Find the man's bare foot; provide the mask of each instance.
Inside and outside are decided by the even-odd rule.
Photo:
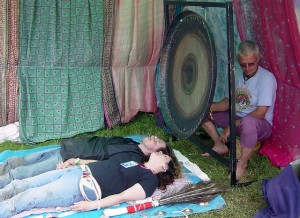
[[[236,170],[236,180],[238,180],[242,178],[245,174],[246,173],[246,169],[247,165],[246,166],[243,162],[242,164],[240,161],[237,163]],[[228,179],[231,179],[231,174],[229,174],[228,177]]]
[[[212,150],[213,150],[219,154],[222,155],[224,155],[228,153],[228,147],[226,145],[222,143],[217,143],[219,144],[215,144],[212,148]],[[206,157],[210,157],[210,154],[209,153],[205,153],[200,156]]]

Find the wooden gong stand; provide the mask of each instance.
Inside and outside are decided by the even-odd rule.
[[[236,176],[236,164],[237,160],[236,155],[236,139],[235,116],[235,86],[234,63],[234,39],[233,35],[234,31],[233,26],[233,9],[232,2],[220,3],[222,2],[188,2],[186,1],[164,0],[166,27],[166,31],[169,26],[169,14],[168,5],[195,6],[199,6],[204,8],[208,7],[212,7],[223,8],[226,10],[227,34],[228,65],[228,72],[229,94],[229,100],[230,122],[230,137],[229,141],[230,147],[229,151],[230,153],[230,160],[219,154],[210,148],[203,144],[201,142],[194,134],[187,139],[199,147],[202,151],[209,153],[212,157],[216,159],[230,169],[231,175],[231,186],[242,186],[250,184],[250,182],[242,183],[237,183]]]

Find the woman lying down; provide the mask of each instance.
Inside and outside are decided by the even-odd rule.
[[[85,211],[94,210],[118,204],[125,202],[143,199],[152,195],[157,188],[165,189],[167,185],[173,183],[174,179],[179,177],[180,171],[180,167],[176,158],[171,148],[168,146],[166,150],[152,153],[143,163],[132,161],[123,162],[126,158],[126,153],[121,153],[108,160],[97,162],[92,162],[85,165],[72,166],[67,168],[50,171],[36,176],[21,180],[14,180],[4,188],[0,190],[0,218],[9,217],[33,208],[39,208],[65,206],[74,211]]]

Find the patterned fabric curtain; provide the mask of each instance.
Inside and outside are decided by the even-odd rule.
[[[114,33],[114,39],[112,53],[112,72],[116,96],[122,122],[125,123],[130,121],[139,111],[148,112],[157,112],[157,102],[155,94],[155,72],[164,35],[164,12],[163,1],[151,0],[144,1],[136,0],[118,0],[116,3],[116,11]]]
[[[70,137],[80,133],[94,131],[104,127],[104,120],[102,102],[101,70],[103,41],[103,2],[99,0],[79,0],[65,1],[55,0],[51,1],[45,0],[20,0],[20,18],[19,55],[18,72],[20,88],[20,138],[27,143],[33,143],[53,139]]]
[[[300,134],[299,136],[300,125],[300,39],[297,19],[295,11],[299,10],[299,2],[291,0],[287,0],[283,1],[279,0],[255,0],[251,1],[245,0],[234,0],[233,2],[237,17],[237,23],[241,39],[250,39],[254,40],[258,43],[262,53],[261,65],[274,73],[278,83],[277,96],[274,114],[274,124],[272,137],[264,143],[260,153],[267,155],[272,163],[277,166],[285,166],[292,161],[300,158]]]

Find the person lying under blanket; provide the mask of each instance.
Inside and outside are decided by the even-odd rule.
[[[154,152],[142,162],[131,161],[123,162],[128,153],[120,153],[115,155],[109,159],[97,162],[91,162],[84,165],[75,166],[71,166],[62,169],[54,170],[32,177],[21,180],[14,180],[4,188],[0,190],[0,217],[3,218],[14,216],[23,211],[35,208],[56,207],[60,206],[69,207],[70,210],[77,211],[85,211],[94,210],[130,201],[143,199],[152,195],[157,188],[166,189],[166,186],[173,183],[174,179],[179,177],[180,167],[172,149],[168,147],[164,151]]]
[[[164,150],[168,146],[165,141],[155,136],[144,137],[139,143],[129,138],[119,137],[103,137],[93,136],[95,137],[79,138],[65,140],[60,143],[60,148],[54,148],[38,152],[22,157],[13,157],[9,158],[3,162],[0,162],[0,189],[15,179],[22,179],[31,177],[52,170],[66,167],[71,165],[80,164],[85,164],[86,162],[107,160],[108,159],[116,154],[125,152],[129,155],[122,161],[124,162],[132,160],[139,162],[143,160],[144,156],[149,156],[152,152]]]

